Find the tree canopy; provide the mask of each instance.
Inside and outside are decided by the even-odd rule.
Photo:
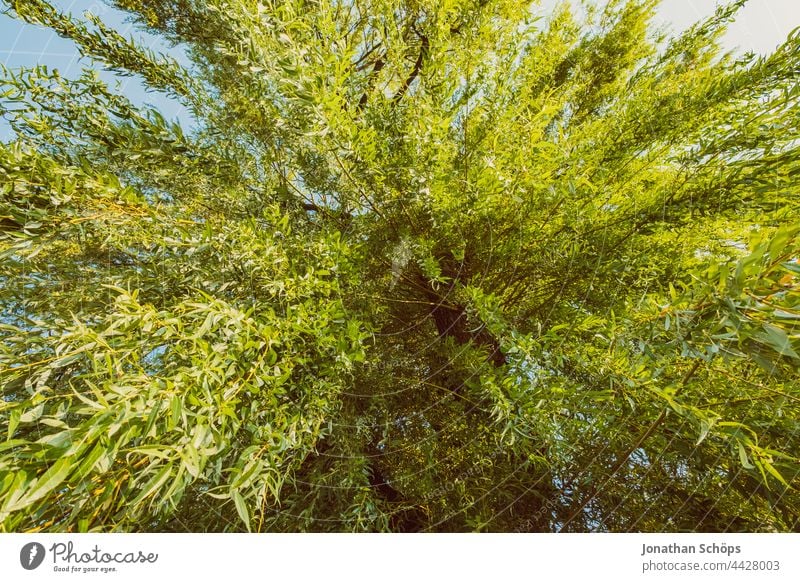
[[[0,144],[0,530],[25,531],[800,531],[800,193],[800,32],[768,56],[725,54],[719,40],[744,0],[732,2],[677,36],[652,26],[657,0],[613,0],[580,8],[566,2],[542,19],[527,0],[108,0],[141,27],[187,53],[186,63],[142,46],[91,14],[69,15],[44,0],[3,0],[8,14],[71,39],[92,64],[74,79],[46,66],[0,70],[0,103],[14,136]],[[151,90],[186,105],[194,121],[190,128],[165,119],[155,106],[138,106],[100,78],[100,69],[138,77]]]

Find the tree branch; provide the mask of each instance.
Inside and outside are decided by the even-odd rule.
[[[596,498],[606,484],[610,481],[629,459],[632,454],[638,450],[641,446],[655,431],[666,419],[668,409],[665,408],[660,414],[639,438],[623,454],[613,465],[609,474],[603,481],[600,487],[593,487],[589,496],[572,512],[561,526],[560,531],[563,531],[565,527],[575,520],[590,502]],[[681,381],[681,387],[685,386],[700,366],[703,361],[698,359],[684,377]]]
[[[421,45],[419,53],[411,73],[406,79],[404,83],[392,99],[393,103],[397,103],[402,98],[421,71],[422,66],[429,50],[429,40],[427,36],[416,31],[421,40]]]
[[[371,93],[377,78],[378,73],[380,72],[385,65],[384,55],[377,59],[374,63],[368,79],[367,87],[359,100],[357,110],[360,111],[365,107],[368,101],[370,93]]]

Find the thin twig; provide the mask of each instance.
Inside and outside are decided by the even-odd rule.
[[[569,524],[576,519],[589,503],[594,500],[604,487],[628,461],[631,455],[639,449],[642,445],[666,419],[668,409],[665,408],[640,437],[624,453],[612,467],[610,473],[603,481],[599,487],[593,487],[590,495],[570,514],[561,527],[561,532]],[[681,381],[681,386],[685,386],[700,366],[703,361],[698,359],[684,377]]]

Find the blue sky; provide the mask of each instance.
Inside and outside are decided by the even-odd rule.
[[[25,24],[8,16],[0,14],[0,62],[9,68],[42,64],[59,71],[65,77],[77,77],[83,68],[91,65],[90,59],[81,58],[73,42],[60,37],[49,29]],[[161,38],[142,32],[126,21],[125,15],[99,1],[90,2],[55,0],[52,4],[67,12],[80,16],[87,10],[99,16],[107,23],[125,36],[135,38],[141,45],[156,51],[166,52],[183,63],[188,61],[180,50],[167,46]],[[146,91],[143,85],[134,77],[122,77],[105,72],[100,75],[110,84],[119,83],[120,91],[136,104],[149,104],[157,106],[166,119],[178,119],[185,127],[190,125],[190,117],[187,112],[178,102],[158,93]],[[0,123],[0,138],[6,137],[9,131],[7,125]]]
[[[90,65],[86,59],[81,59],[72,42],[61,38],[48,29],[24,24],[0,13],[0,61],[8,67],[28,66],[44,64],[51,68],[57,68],[64,76],[71,77],[78,75],[82,67]],[[749,50],[764,54],[769,52],[784,40],[789,32],[800,25],[800,0],[750,0],[728,32],[724,42],[728,48],[742,51]],[[182,61],[181,51],[165,46],[161,39],[138,31],[126,21],[123,14],[111,8],[101,1],[55,0],[54,4],[65,11],[80,14],[88,10],[102,17],[105,22],[127,36],[132,36],[148,48],[166,51]],[[662,0],[657,20],[677,32],[684,29],[695,21],[713,13],[716,3],[712,0]],[[106,72],[103,77],[109,82],[119,82],[121,91],[135,103],[156,105],[167,119],[178,119],[186,127],[191,119],[179,104],[157,93],[147,92],[135,78],[122,78]],[[540,10],[544,12],[561,0],[542,0]],[[8,128],[0,122],[0,137],[8,136]]]

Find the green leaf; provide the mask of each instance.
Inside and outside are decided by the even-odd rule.
[[[44,403],[42,403],[30,409],[25,411],[20,417],[19,415],[18,421],[24,423],[29,423],[34,422],[39,419],[42,415],[44,411]]]
[[[21,414],[18,408],[15,408],[10,411],[8,419],[7,436],[7,441],[11,440],[19,424],[20,420]]]
[[[800,356],[795,351],[792,347],[789,337],[783,329],[768,323],[764,323],[763,328],[764,332],[756,335],[755,338],[767,345],[780,354],[784,356],[790,357],[796,360],[800,360]]]
[[[701,420],[701,428],[699,437],[695,444],[700,445],[707,437],[715,423],[714,419],[707,419],[705,418]]]
[[[190,443],[186,444],[181,451],[181,457],[188,473],[194,478],[198,478],[200,473],[200,458],[197,449]]]
[[[73,468],[73,463],[74,459],[70,457],[65,457],[57,461],[37,480],[33,483],[31,487],[17,503],[7,508],[8,511],[15,511],[27,507],[46,496],[60,485],[67,477]]]
[[[765,470],[769,473],[782,484],[787,487],[789,487],[789,485],[781,474],[777,470],[772,463],[768,460],[762,460],[761,465]]]
[[[84,457],[77,469],[74,476],[76,480],[81,480],[88,476],[94,468],[97,461],[107,450],[103,444],[98,442],[92,449],[90,453]]]
[[[179,396],[177,394],[172,397],[170,405],[169,431],[173,429],[179,424],[181,420],[182,406],[182,402]]]
[[[133,507],[138,506],[143,500],[157,492],[160,487],[169,479],[172,473],[172,465],[166,465],[151,478],[144,486],[139,494],[130,504]]]
[[[238,515],[250,533],[251,529],[249,511],[245,500],[237,489],[231,490],[231,498],[233,499]]]
[[[745,448],[741,442],[737,442],[738,451],[740,462],[745,469],[755,469],[754,465],[749,461]]]

